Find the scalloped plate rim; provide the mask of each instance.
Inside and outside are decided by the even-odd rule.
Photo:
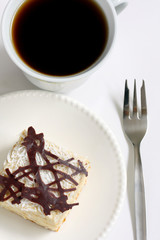
[[[93,120],[101,127],[101,130],[105,131],[110,139],[112,144],[114,147],[117,154],[120,166],[121,172],[121,181],[119,194],[118,199],[118,203],[110,220],[108,224],[107,224],[99,235],[94,238],[97,240],[101,240],[105,239],[107,234],[111,230],[117,219],[119,215],[124,201],[126,190],[126,183],[127,181],[126,172],[124,160],[120,149],[119,143],[118,143],[114,134],[112,131],[104,121],[92,111],[88,109],[85,105],[74,99],[66,95],[56,93],[43,90],[21,90],[17,91],[6,93],[0,96],[0,103],[4,101],[5,101],[5,99],[17,98],[21,96],[26,96],[26,97],[30,95],[35,96],[37,95],[41,97],[43,96],[50,97],[48,96],[53,96],[57,99],[68,103],[90,117]]]

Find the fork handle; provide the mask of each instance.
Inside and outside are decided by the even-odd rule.
[[[140,152],[140,144],[136,145],[134,145],[134,156],[135,174],[134,178],[135,182],[135,217],[136,235],[136,240],[147,240],[146,229],[146,216],[145,197],[144,184],[142,166]]]

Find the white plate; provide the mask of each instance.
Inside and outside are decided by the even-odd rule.
[[[45,138],[80,154],[88,157],[91,163],[91,170],[88,177],[88,183],[84,188],[78,200],[80,204],[72,209],[66,221],[62,226],[58,233],[51,232],[4,209],[0,208],[0,238],[7,240],[26,240],[30,239],[39,240],[54,240],[88,240],[103,239],[106,232],[108,232],[117,218],[124,198],[126,183],[126,176],[124,163],[117,142],[110,129],[92,113],[80,104],[65,96],[43,91],[21,91],[1,96],[0,100],[0,168],[5,160],[8,151],[17,140],[19,135],[23,129],[32,126],[39,132],[43,132]]]

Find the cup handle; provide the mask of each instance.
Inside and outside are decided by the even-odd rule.
[[[113,4],[118,15],[121,11],[125,10],[123,9],[129,4],[125,1],[121,0],[111,0],[111,1]]]

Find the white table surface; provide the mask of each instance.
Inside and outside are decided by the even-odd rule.
[[[148,106],[148,117],[149,123],[147,133],[141,145],[141,150],[145,183],[147,215],[147,225],[148,239],[156,240],[160,240],[160,223],[159,219],[160,209],[160,143],[159,139],[160,129],[160,29],[159,25],[160,21],[160,0],[130,0],[128,6],[118,17],[118,32],[116,42],[110,56],[103,67],[90,77],[86,83],[79,88],[67,94],[71,97],[81,102],[102,118],[112,130],[120,144],[121,149],[124,157],[128,179],[128,185],[124,204],[118,219],[106,239],[111,240],[119,239],[126,240],[130,240],[134,239],[133,228],[134,223],[132,220],[133,212],[132,189],[133,185],[132,182],[133,158],[128,156],[132,151],[131,145],[126,140],[123,133],[121,125],[124,84],[125,79],[128,79],[129,87],[133,90],[133,81],[136,77],[138,88],[140,87],[143,79],[146,83]],[[0,95],[14,91],[29,89],[38,89],[28,81],[21,72],[11,61],[6,53],[2,43],[2,39],[0,35]],[[1,17],[8,0],[0,0],[0,20]]]

